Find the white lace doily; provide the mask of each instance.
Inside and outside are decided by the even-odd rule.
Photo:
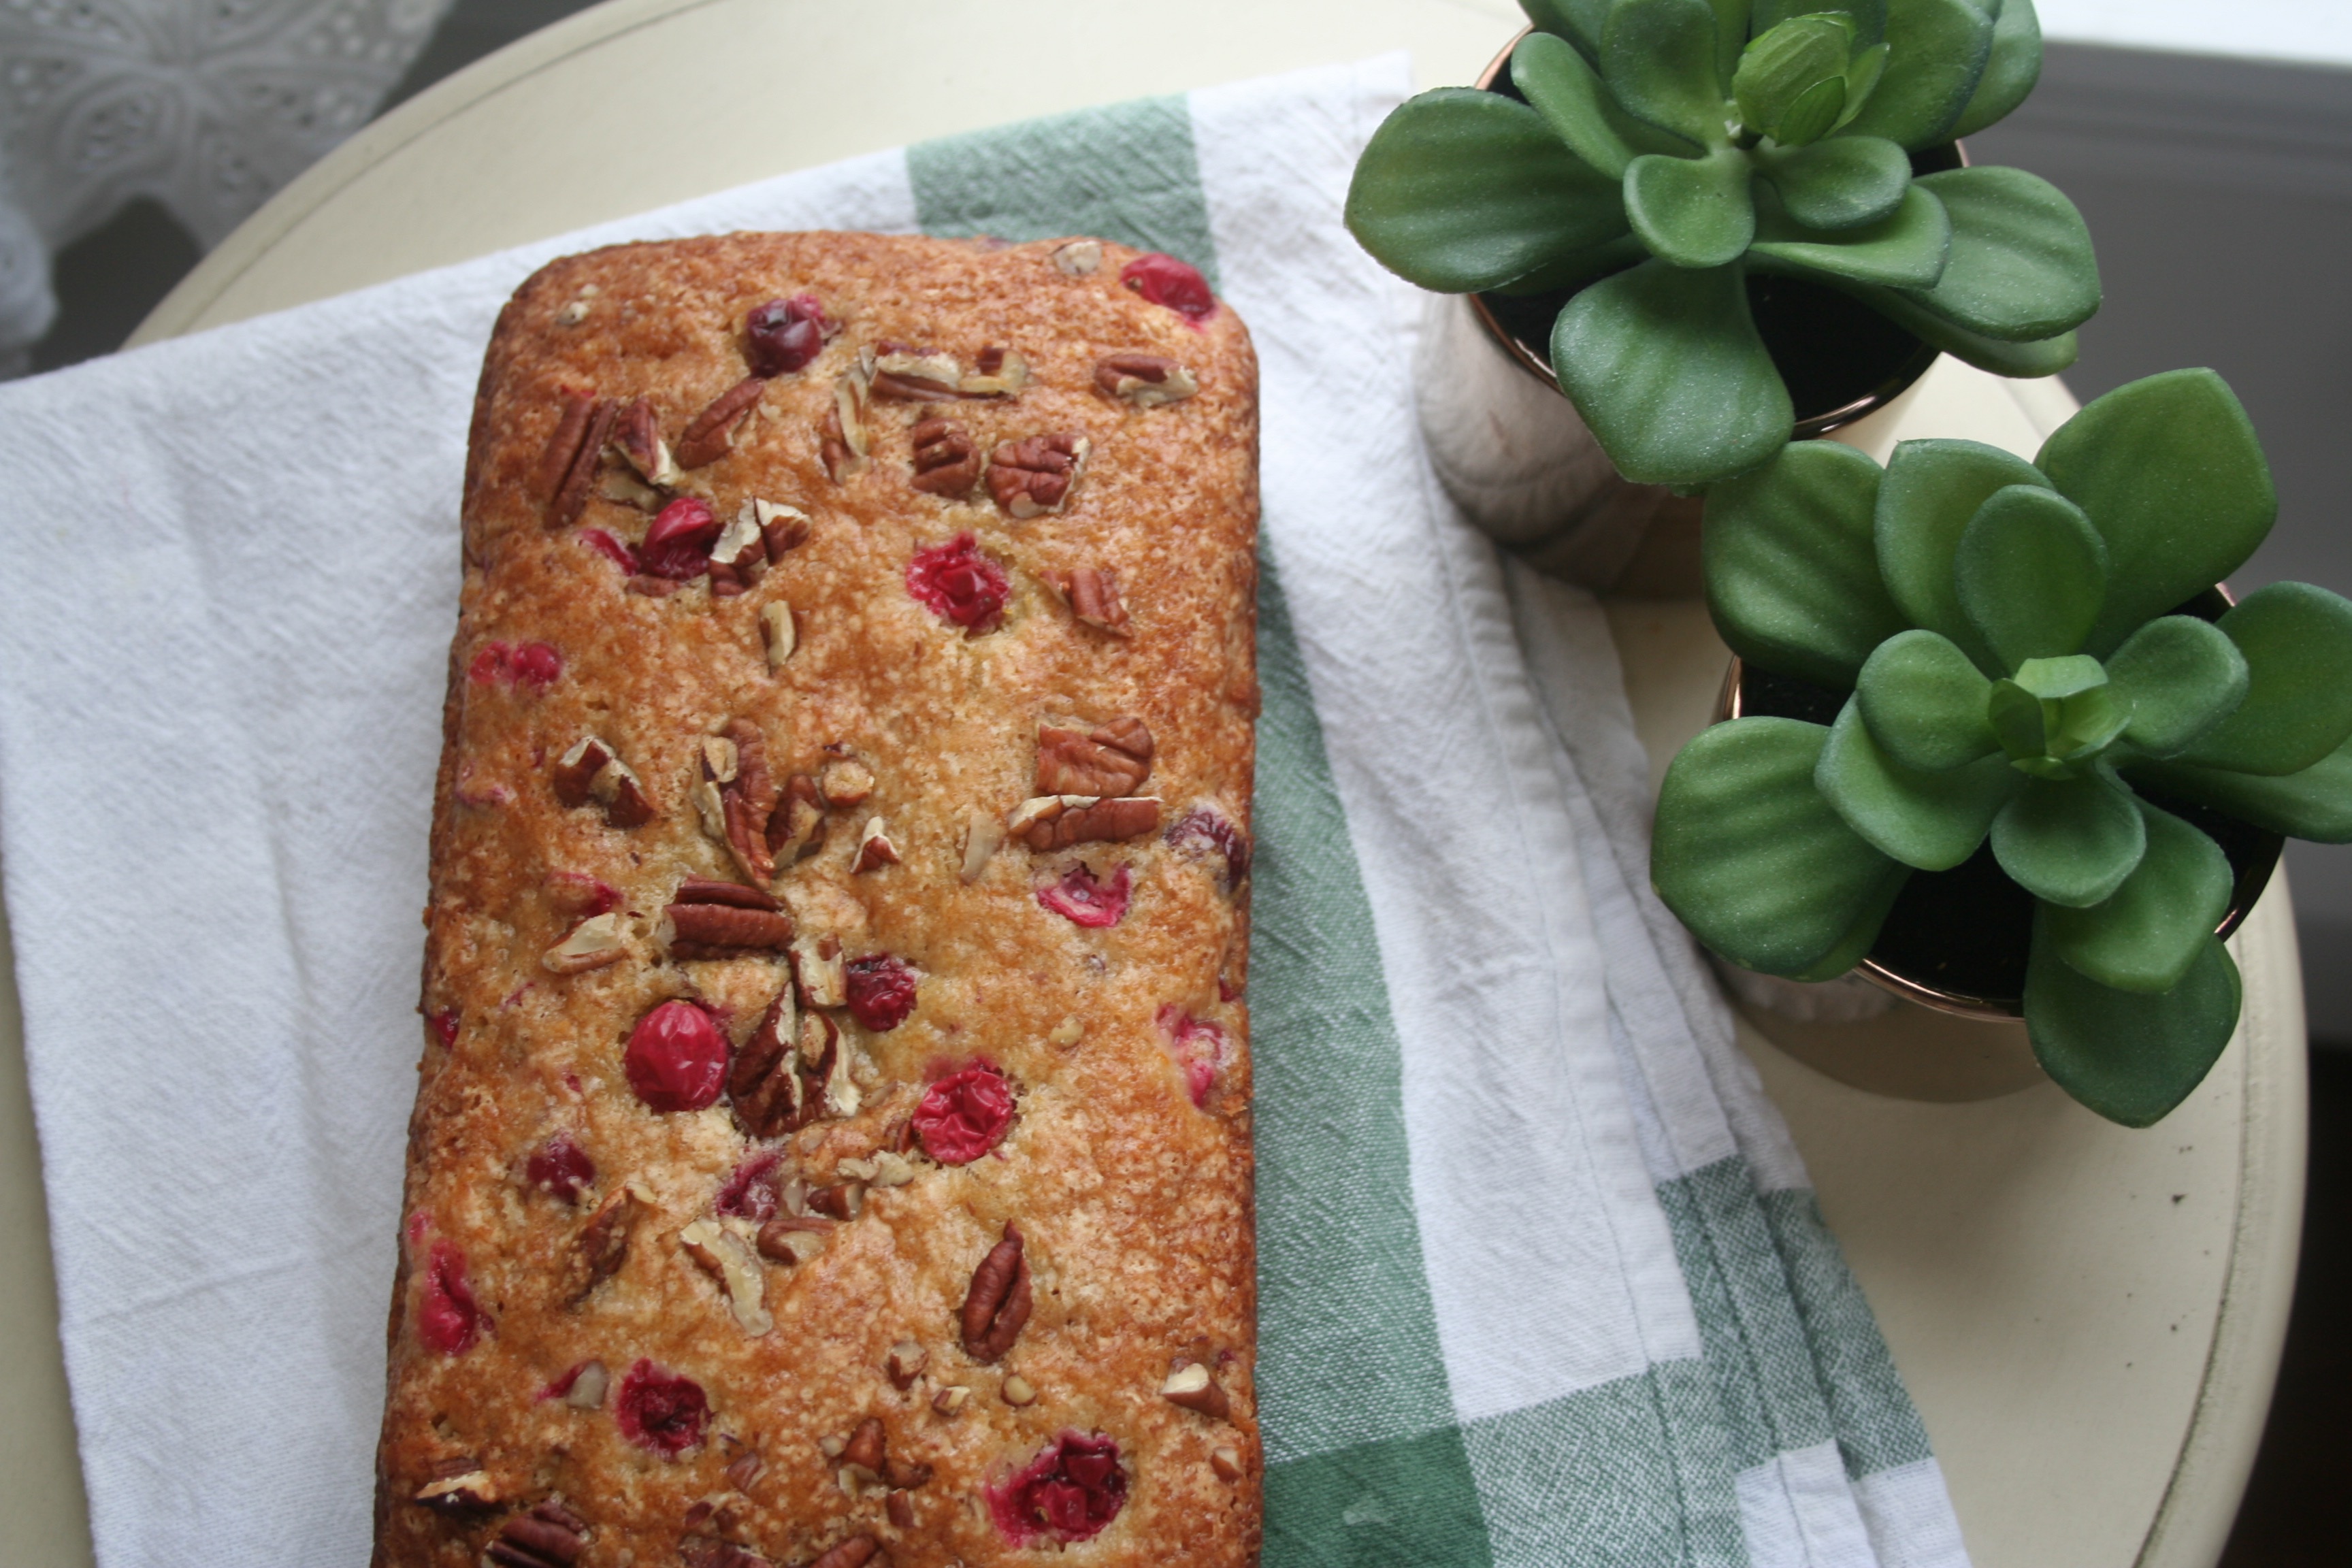
[[[39,246],[59,247],[110,218],[129,197],[144,195],[160,201],[209,249],[275,191],[363,122],[421,48],[450,0],[0,0],[0,360],[37,338],[54,310]]]

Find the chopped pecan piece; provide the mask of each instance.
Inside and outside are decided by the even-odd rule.
[[[1068,242],[1057,247],[1050,256],[1055,269],[1066,276],[1082,277],[1092,275],[1099,269],[1103,258],[1102,243],[1093,239],[1080,239]]]
[[[771,1560],[737,1543],[711,1537],[690,1536],[680,1542],[680,1556],[685,1568],[775,1568]]]
[[[850,1537],[824,1552],[808,1564],[806,1568],[862,1568],[876,1557],[880,1549],[878,1542],[869,1534],[857,1534]]]
[[[749,1452],[730,1463],[724,1472],[730,1483],[737,1491],[747,1493],[750,1486],[764,1470],[764,1462],[757,1452]]]
[[[625,593],[653,598],[666,598],[678,592],[682,584],[677,581],[641,573],[630,577],[625,584]]]
[[[1120,637],[1131,637],[1130,618],[1121,601],[1115,570],[1105,568],[1081,568],[1071,572],[1052,574],[1048,580],[1070,606],[1075,619]]]
[[[791,950],[793,965],[803,1005],[811,1008],[838,1008],[847,1002],[846,966],[838,937],[804,935],[794,942]]]
[[[1024,358],[1000,344],[984,347],[976,357],[973,371],[960,377],[957,390],[966,398],[1004,396],[1019,394],[1028,384],[1031,376]]]
[[[963,369],[953,356],[935,350],[915,349],[901,344],[886,342],[878,344],[871,388],[873,396],[910,401],[960,397]]]
[[[894,1490],[887,1495],[885,1503],[886,1516],[894,1528],[903,1531],[914,1530],[917,1521],[912,1505],[903,1491]]]
[[[706,466],[730,451],[737,425],[760,400],[768,384],[762,377],[748,376],[722,393],[688,425],[676,449],[675,458],[680,468],[690,469]]]
[[[607,744],[593,736],[581,738],[550,770],[550,782],[559,802],[567,807],[582,807],[590,804],[592,784],[598,772],[614,758]]]
[[[910,1387],[922,1373],[928,1360],[928,1353],[919,1342],[911,1340],[903,1340],[892,1345],[886,1362],[886,1373],[894,1386],[903,1392]]]
[[[593,802],[602,806],[608,826],[625,828],[642,826],[656,815],[653,805],[634,772],[622,763],[607,743],[593,736],[581,739],[550,769],[551,784],[560,802],[569,807],[585,806]]]
[[[935,418],[918,423],[909,433],[913,447],[913,474],[912,488],[951,500],[968,495],[981,479],[982,458],[978,448],[963,427],[947,420]]]
[[[779,599],[762,605],[760,611],[760,624],[762,642],[768,666],[772,673],[779,671],[795,650],[798,641],[793,609],[788,602]],[[773,829],[772,818],[771,837],[772,852]]]
[[[1095,384],[1105,395],[1125,401],[1139,408],[1157,407],[1187,399],[1198,394],[1199,383],[1192,372],[1172,359],[1146,353],[1118,353],[1107,356],[1097,363],[1094,374]]]
[[[967,884],[976,881],[1004,841],[1006,831],[1005,826],[991,815],[975,810],[968,813],[960,879]]]
[[[863,1420],[853,1433],[839,1458],[843,1463],[856,1465],[878,1473],[884,1464],[887,1446],[887,1435],[880,1419],[870,1416]]]
[[[1081,477],[1091,445],[1087,437],[1071,431],[1030,437],[999,445],[992,453],[986,477],[988,488],[998,507],[1012,517],[1024,520],[1061,510]]]
[[[414,1494],[414,1502],[446,1512],[475,1511],[495,1506],[499,1499],[493,1481],[478,1459],[467,1456],[443,1461],[435,1467],[431,1479]]]
[[[1213,1450],[1211,1457],[1212,1470],[1219,1479],[1230,1482],[1239,1481],[1244,1472],[1241,1453],[1237,1447],[1224,1445]]]
[[[866,1184],[854,1181],[830,1184],[810,1190],[807,1198],[808,1205],[816,1214],[843,1221],[855,1220],[862,1211]]]
[[[806,774],[794,774],[787,781],[779,807],[771,816],[766,840],[772,855],[778,862],[801,859],[821,848],[825,836],[825,815],[817,781]]]
[[[661,433],[658,418],[650,402],[641,395],[619,412],[611,435],[611,444],[647,486],[661,488],[675,486],[681,474]]]
[[[552,505],[572,468],[591,425],[598,402],[593,393],[567,387],[561,395],[557,420],[541,456],[536,477],[536,489]]]
[[[1230,1413],[1230,1400],[1215,1379],[1211,1368],[1202,1363],[1187,1361],[1178,1364],[1163,1383],[1160,1392],[1170,1402],[1217,1419],[1224,1419]]]
[[[763,1225],[757,1236],[757,1249],[764,1257],[789,1267],[807,1262],[824,1252],[833,1222],[814,1216],[780,1215]]]
[[[572,1568],[583,1552],[589,1529],[587,1521],[551,1499],[508,1520],[485,1552],[486,1560],[499,1568]]]
[[[1037,740],[1037,787],[1040,795],[1119,796],[1133,794],[1149,779],[1155,746],[1148,728],[1139,717],[1123,714],[1087,732],[1040,723]]]
[[[542,966],[558,974],[577,975],[621,962],[630,955],[622,932],[620,914],[609,911],[582,921],[560,942],[542,954]]]
[[[763,533],[758,523],[753,504],[747,501],[711,546],[709,556],[710,590],[714,597],[732,597],[757,583],[767,570],[769,557]]]
[[[755,884],[766,883],[774,877],[774,863],[768,843],[769,825],[781,794],[765,763],[764,738],[756,724],[740,718],[730,721],[722,737],[705,737],[694,798],[707,834],[726,845],[742,873]]]
[[[970,1397],[970,1389],[962,1385],[950,1384],[941,1387],[931,1402],[933,1410],[943,1417],[958,1415]]]
[[[758,1139],[778,1138],[805,1123],[814,1097],[804,1088],[797,1059],[798,1017],[790,985],[785,987],[771,1004],[749,1041],[734,1055],[730,1066],[728,1089],[738,1117],[750,1135]]]
[[[807,514],[797,508],[754,498],[744,504],[761,531],[768,560],[771,564],[780,562],[786,553],[807,541],[814,524]]]
[[[872,373],[870,363],[864,361],[836,379],[833,405],[820,425],[820,455],[827,475],[837,484],[861,471],[867,466],[872,444],[866,420]]]
[[[746,1334],[763,1335],[773,1328],[773,1319],[764,1306],[764,1278],[751,1246],[715,1220],[702,1217],[690,1223],[677,1233],[679,1242],[700,1267],[720,1283],[731,1312]]]
[[[1008,823],[1008,834],[1035,851],[1049,852],[1087,842],[1118,842],[1149,834],[1158,827],[1160,804],[1157,797],[1096,798],[1079,795],[1048,795],[1024,802]]]
[[[901,856],[887,834],[884,818],[878,816],[869,818],[862,832],[858,847],[851,867],[853,873],[862,873],[901,863]]]
[[[1031,1279],[1022,1235],[1012,1221],[1005,1222],[1003,1237],[975,1269],[961,1314],[962,1345],[968,1355],[982,1363],[994,1363],[1011,1349],[1032,1311]]]
[[[828,806],[845,808],[861,805],[872,795],[876,780],[871,769],[855,758],[836,758],[822,766],[817,782],[819,790]]]
[[[564,1263],[562,1295],[567,1306],[578,1307],[597,1287],[616,1274],[627,1258],[631,1236],[645,1205],[631,1184],[624,1184],[581,1228]]]

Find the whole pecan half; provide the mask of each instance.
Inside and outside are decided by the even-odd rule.
[[[880,1549],[878,1542],[869,1534],[857,1534],[850,1537],[824,1552],[808,1564],[806,1568],[861,1568],[876,1556]]]
[[[598,400],[593,392],[565,387],[559,395],[558,416],[541,458],[535,478],[537,492],[551,503],[570,471],[585,437]]]
[[[1008,835],[1036,852],[1050,852],[1088,842],[1115,842],[1137,837],[1157,830],[1161,802],[1156,797],[1091,798],[1080,795],[1047,795],[1022,803],[1007,825]]]
[[[1120,715],[1087,732],[1041,723],[1037,736],[1037,787],[1040,795],[1069,795],[1113,797],[1131,795],[1149,779],[1155,746],[1146,723],[1135,715]]]
[[[598,400],[591,410],[578,446],[549,504],[545,521],[549,527],[565,527],[576,522],[584,510],[602,458],[602,455],[618,413],[618,405],[611,400]]]
[[[674,933],[668,948],[673,958],[682,961],[730,959],[782,952],[788,948],[795,931],[788,914],[714,904],[680,904],[670,905],[665,912]]]
[[[627,1258],[632,1233],[644,1205],[625,1183],[582,1226],[562,1268],[562,1292],[566,1306],[577,1307],[601,1284],[617,1273]]]
[[[499,1568],[572,1568],[583,1552],[589,1529],[587,1521],[551,1499],[507,1520],[485,1552],[486,1559]]]
[[[1075,619],[1122,638],[1131,636],[1131,620],[1121,600],[1115,569],[1088,567],[1053,574],[1050,581],[1068,604]]]
[[[1159,406],[1190,398],[1199,391],[1198,380],[1192,372],[1172,359],[1147,353],[1116,353],[1097,361],[1094,374],[1095,384],[1104,394],[1141,408]]]
[[[981,479],[982,458],[971,437],[961,426],[945,419],[933,418],[918,423],[909,433],[913,447],[913,476],[910,481],[913,489],[951,499],[967,496]]]
[[[679,470],[660,429],[658,417],[649,400],[641,395],[618,412],[611,435],[611,445],[646,484],[657,487],[673,486],[679,477]]]
[[[769,383],[758,376],[748,376],[722,393],[688,423],[673,454],[679,468],[689,469],[706,466],[730,451],[736,426],[761,398]]]
[[[961,1339],[965,1352],[980,1363],[994,1363],[1011,1349],[1032,1311],[1031,1280],[1022,1236],[1013,1222],[1006,1221],[1003,1237],[975,1269],[961,1314]]]
[[[998,507],[1014,519],[1027,519],[1061,510],[1080,477],[1092,443],[1076,432],[1058,432],[1001,443],[992,453],[986,477],[988,488]]]

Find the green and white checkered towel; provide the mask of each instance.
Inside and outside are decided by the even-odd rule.
[[[413,1090],[415,930],[456,556],[454,514],[475,365],[499,303],[543,258],[593,243],[744,227],[853,227],[1026,237],[1087,231],[1176,254],[1203,268],[1253,328],[1263,366],[1265,552],[1255,983],[1268,1568],[1590,1564],[1945,1568],[1967,1561],[1925,1434],[1691,944],[1646,887],[1647,781],[1606,629],[1591,600],[1507,565],[1442,500],[1421,453],[1408,374],[1417,300],[1358,251],[1339,221],[1354,153],[1408,84],[1396,59],[1074,115],[852,161],[0,390],[11,570],[0,583],[0,818],[71,1377],[100,1561],[112,1567],[362,1560],[404,1112]]]

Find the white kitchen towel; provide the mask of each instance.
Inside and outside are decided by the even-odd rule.
[[[0,581],[0,824],[70,1373],[97,1542],[106,1567],[360,1561],[365,1552],[402,1149],[421,1027],[414,1013],[426,821],[457,574],[456,506],[474,376],[498,305],[548,257],[613,240],[761,227],[1110,237],[1181,255],[1208,271],[1255,332],[1263,368],[1265,536],[1254,963],[1268,1565],[1957,1565],[1966,1561],[1925,1435],[1691,945],[1646,887],[1647,781],[1606,631],[1591,601],[1505,565],[1442,498],[1421,451],[1408,376],[1418,300],[1355,247],[1339,221],[1353,156],[1408,82],[1393,59],[1048,120],[851,161],[0,389],[10,570]]]

